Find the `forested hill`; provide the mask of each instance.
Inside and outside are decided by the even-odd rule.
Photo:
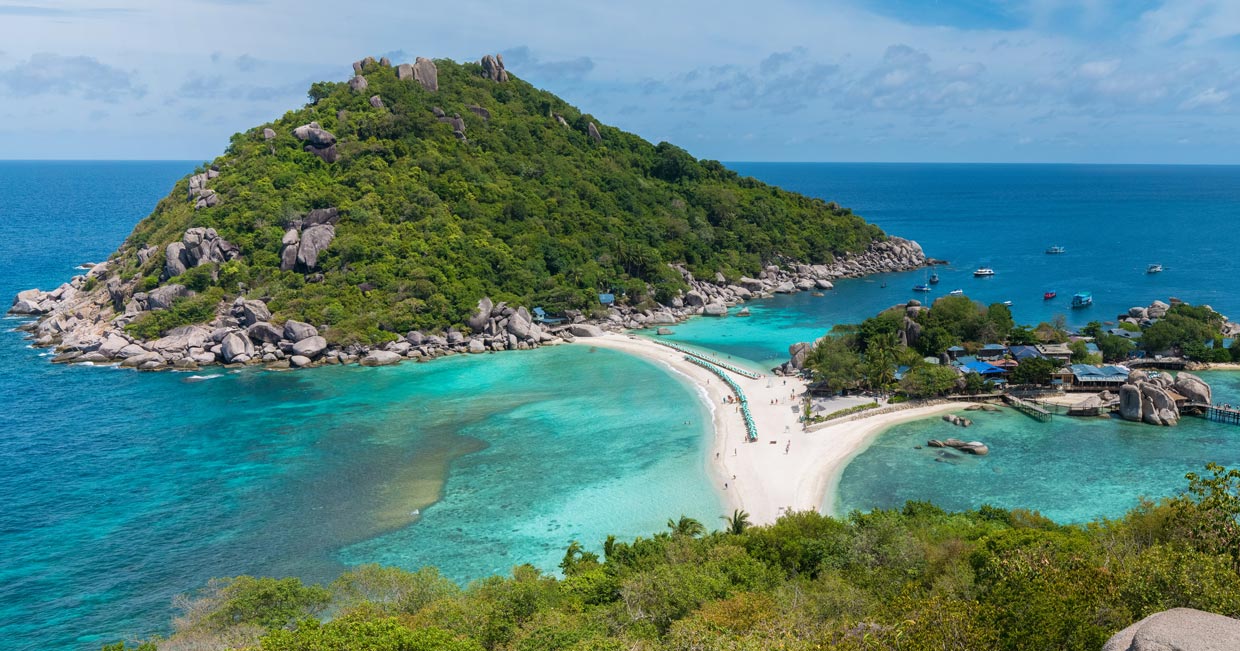
[[[464,324],[481,297],[550,310],[597,308],[599,292],[613,292],[629,304],[669,299],[688,286],[669,263],[681,263],[699,277],[758,275],[766,263],[793,261],[820,265],[845,252],[859,252],[886,235],[846,209],[741,177],[715,161],[701,161],[667,142],[656,145],[605,124],[505,71],[501,59],[486,57],[481,64],[422,59],[399,67],[369,58],[354,65],[358,75],[346,82],[319,82],[309,89],[310,102],[272,122],[233,136],[225,154],[180,182],[135,229],[113,259],[109,275],[128,284],[114,298],[180,284],[197,294],[196,305],[183,305],[178,318],[162,317],[160,331],[207,314],[207,300],[228,302],[242,291],[266,299],[276,318],[328,325],[335,341],[381,341],[390,334]],[[178,289],[155,294],[161,303],[190,301]]]

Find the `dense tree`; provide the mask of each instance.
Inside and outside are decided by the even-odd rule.
[[[1015,384],[1039,384],[1044,385],[1050,383],[1052,374],[1057,370],[1058,364],[1051,359],[1039,357],[1033,357],[1024,360],[1011,372],[1010,381]]]
[[[955,389],[957,381],[960,377],[955,370],[950,367],[932,364],[923,364],[910,369],[904,376],[900,383],[900,390],[912,397],[932,397],[945,395]]]
[[[697,536],[662,533],[628,542],[607,541],[605,560],[580,565],[584,550],[575,543],[566,555],[575,565],[561,580],[520,565],[507,577],[488,577],[461,588],[441,589],[438,574],[369,566],[346,572],[326,591],[294,580],[230,578],[189,601],[172,637],[129,649],[241,648],[267,651],[461,651],[757,649],[888,651],[1099,649],[1114,632],[1154,612],[1181,606],[1240,616],[1240,472],[1211,464],[1201,473],[1190,473],[1185,494],[1158,502],[1144,501],[1124,517],[1081,525],[1061,526],[1034,512],[987,507],[952,514],[924,501],[835,519],[813,511],[787,513],[769,526],[741,526],[745,513],[733,512],[727,531]],[[105,651],[125,651],[125,644],[113,644]],[[329,617],[312,616],[322,607]]]
[[[681,264],[699,277],[756,275],[770,262],[828,263],[841,254],[861,251],[885,234],[846,209],[741,177],[715,161],[701,161],[670,143],[653,144],[609,126],[515,77],[502,85],[483,78],[478,65],[438,60],[439,92],[427,92],[418,83],[398,80],[391,67],[367,66],[367,93],[357,93],[344,83],[322,82],[312,85],[309,104],[265,125],[234,135],[225,154],[211,162],[220,172],[208,185],[220,202],[198,211],[187,200],[188,180],[181,181],[134,230],[115,258],[120,278],[141,277],[143,292],[161,284],[165,248],[191,226],[210,227],[241,249],[241,259],[193,270],[169,281],[221,293],[213,301],[231,300],[243,286],[250,295],[268,296],[277,319],[294,318],[319,325],[333,342],[386,340],[411,329],[436,330],[463,323],[481,297],[550,310],[598,310],[598,292],[615,292],[619,301],[637,305],[669,300],[687,286],[670,264]],[[281,242],[287,228],[309,209],[338,207],[335,241],[320,255],[318,274],[280,271]],[[304,149],[291,130],[314,120],[337,137],[338,161],[328,164]],[[130,328],[146,338],[204,316],[198,304],[160,316],[145,316]],[[463,117],[466,139],[455,138],[452,127],[435,119],[434,108]],[[156,252],[141,264],[137,252],[148,245]],[[603,140],[595,143],[587,131],[593,121]],[[369,95],[380,95],[384,108],[370,106]],[[272,128],[278,136],[266,141],[262,129]],[[469,110],[472,105],[486,110],[488,118]]]

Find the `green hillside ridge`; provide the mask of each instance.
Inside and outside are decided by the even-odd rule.
[[[599,292],[615,292],[624,303],[635,306],[667,301],[689,286],[669,264],[682,264],[699,277],[759,275],[764,265],[781,262],[824,264],[887,236],[846,209],[738,176],[717,161],[700,161],[675,145],[652,143],[610,126],[517,78],[494,82],[480,64],[436,60],[438,91],[431,91],[413,79],[399,79],[395,68],[367,59],[362,70],[366,87],[356,90],[347,82],[316,82],[309,91],[310,103],[267,124],[233,136],[226,152],[209,165],[219,174],[207,182],[214,205],[197,209],[188,176],[137,226],[113,259],[118,278],[141,276],[138,292],[177,282],[199,293],[168,312],[146,313],[129,326],[130,332],[151,339],[175,326],[210,319],[216,304],[239,295],[267,298],[276,322],[289,319],[330,326],[324,333],[333,343],[384,342],[410,330],[433,331],[464,324],[482,297],[552,311],[597,309]],[[281,248],[288,226],[313,209],[339,208],[334,240],[319,256],[315,269],[281,271]],[[195,267],[166,279],[164,250],[192,227],[209,227],[240,250],[237,259]],[[335,162],[326,162],[292,134],[294,129],[314,121],[336,138]],[[434,110],[463,121],[463,140]],[[137,253],[150,246],[145,262]]]
[[[573,542],[565,552],[559,578],[526,565],[515,567],[510,577],[492,576],[461,587],[427,567],[414,572],[368,565],[350,570],[328,586],[306,586],[296,579],[238,577],[216,581],[186,602],[169,639],[132,647],[117,642],[104,650],[215,649],[370,651],[754,651],[770,649],[864,651],[1020,651],[1129,649],[1128,644],[1103,646],[1114,633],[1154,613],[1184,606],[1236,618],[1240,613],[1240,472],[1209,464],[1203,473],[1189,473],[1187,490],[1178,497],[1143,502],[1121,519],[1061,526],[1031,511],[984,507],[950,514],[924,501],[837,519],[811,512],[789,513],[770,526],[750,527],[742,511],[715,522],[722,530],[707,533],[708,524],[683,517],[668,522],[668,531],[627,543],[610,538],[594,551]],[[1240,634],[1240,621],[1175,610],[1174,615],[1137,649],[1232,649]]]

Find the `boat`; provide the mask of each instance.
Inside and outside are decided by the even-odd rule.
[[[963,296],[964,294],[963,290],[961,289],[956,289],[949,292],[949,295],[954,296]]]
[[[1054,245],[1047,248],[1045,252],[1047,254],[1063,254],[1067,252],[1064,246]]]
[[[1044,293],[1043,300],[1048,300],[1053,299],[1057,296],[1057,292],[1053,290]]]
[[[1093,303],[1092,292],[1078,292],[1073,296],[1071,306],[1074,308],[1081,308],[1090,306]]]
[[[918,284],[913,287],[913,291],[918,292],[929,292],[933,290],[929,285],[923,284]]]
[[[994,270],[985,266],[974,271],[973,275],[976,277],[987,277],[994,276],[995,274]]]
[[[1013,303],[1011,300],[1006,300],[1001,303],[1005,306],[1010,307],[1011,307]]]
[[[940,281],[940,279],[936,272],[928,277],[928,283],[931,285],[938,284]]]
[[[1159,273],[1163,271],[1162,265],[1157,263],[1148,265],[1146,272],[1149,274]]]

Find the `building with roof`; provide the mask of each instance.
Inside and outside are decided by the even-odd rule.
[[[1066,344],[1038,344],[1036,347],[1039,353],[1044,357],[1065,363],[1070,362],[1072,354],[1070,347]]]
[[[1001,344],[985,344],[977,354],[977,358],[981,360],[992,360],[1004,358],[1008,353],[1008,348]]]
[[[1037,358],[1042,358],[1043,356],[1038,350],[1036,346],[1028,345],[1014,345],[1009,348],[1009,352],[1013,358],[1018,361],[1022,361],[1026,359]]]
[[[1095,387],[1117,387],[1123,385],[1127,380],[1130,371],[1125,366],[1109,365],[1100,367],[1086,364],[1074,364],[1070,367],[1073,377],[1073,383],[1078,386]]]
[[[949,359],[955,361],[958,357],[962,355],[966,352],[964,348],[960,346],[951,346],[945,351]]]

